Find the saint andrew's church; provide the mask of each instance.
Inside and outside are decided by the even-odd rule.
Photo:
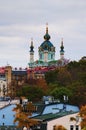
[[[48,71],[53,70],[60,66],[60,67],[62,66],[66,66],[64,65],[68,64],[69,60],[64,58],[64,49],[63,40],[61,41],[60,50],[60,58],[57,60],[55,60],[55,51],[56,53],[55,46],[51,43],[50,38],[51,38],[48,32],[48,25],[46,25],[46,31],[44,36],[44,40],[40,46],[38,47],[38,51],[39,59],[35,61],[34,58],[35,53],[34,51],[34,47],[33,40],[31,40],[31,43],[29,51],[29,55],[30,59],[28,65],[28,67],[23,69],[20,67],[19,69],[15,68],[12,68],[12,66],[8,65],[4,67],[0,67],[0,96],[3,96],[7,94],[8,90],[8,87],[9,89],[11,85],[12,86],[13,92],[14,92],[16,84],[17,86],[21,86],[22,85],[31,79],[38,79],[43,78],[45,77],[45,73]]]
[[[56,60],[55,59],[55,51],[56,53],[55,46],[51,43],[50,38],[51,38],[48,32],[48,25],[46,25],[46,34],[44,35],[44,39],[43,43],[39,46],[38,51],[39,56],[39,60],[35,61],[34,60],[34,49],[33,40],[31,40],[30,53],[30,62],[28,63],[29,67],[30,68],[39,67],[43,67],[56,66],[54,67],[59,66],[63,66],[69,62],[69,60],[64,58],[64,49],[63,40],[62,38],[60,49],[60,59]]]
[[[27,76],[30,78],[43,78],[45,77],[45,73],[48,71],[56,69],[58,67],[64,66],[69,63],[69,60],[64,57],[64,50],[63,39],[61,40],[60,51],[60,57],[57,61],[55,58],[55,55],[56,49],[52,42],[50,40],[51,38],[48,32],[48,25],[46,25],[46,31],[44,36],[44,40],[40,45],[38,48],[38,51],[39,59],[35,61],[34,58],[35,53],[34,51],[34,47],[33,40],[31,40],[31,42],[29,54],[30,59],[28,64],[29,66],[29,68],[27,70],[29,75]]]

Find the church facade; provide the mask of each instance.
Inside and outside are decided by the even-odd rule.
[[[39,67],[43,67],[56,66],[60,66],[58,65],[62,66],[68,63],[68,60],[64,58],[64,51],[63,40],[62,38],[60,49],[60,59],[56,60],[55,59],[55,53],[56,49],[54,45],[51,43],[50,38],[51,38],[48,32],[48,26],[46,26],[46,32],[44,36],[44,40],[38,48],[38,52],[39,58],[37,61],[34,61],[34,49],[33,40],[31,40],[30,53],[30,60],[28,64],[29,66],[29,68]]]

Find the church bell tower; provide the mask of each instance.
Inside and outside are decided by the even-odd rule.
[[[63,37],[61,41],[60,52],[60,59],[63,60],[64,58],[64,50],[63,41]]]
[[[33,39],[31,39],[31,43],[30,50],[30,63],[31,65],[34,61],[34,48],[33,43]]]

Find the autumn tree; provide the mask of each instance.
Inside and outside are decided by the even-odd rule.
[[[18,97],[22,96],[26,96],[24,97],[28,98],[29,101],[38,101],[39,99],[39,102],[41,98],[42,100],[43,95],[46,95],[44,93],[46,92],[41,88],[40,87],[35,85],[33,86],[27,84],[23,86],[20,91],[17,91],[17,95]]]
[[[47,90],[47,84],[45,79],[37,79],[36,84],[38,87],[45,91]]]
[[[35,119],[31,118],[32,114],[35,110],[35,106],[31,103],[33,102],[31,102],[27,103],[27,104],[22,106],[21,104],[17,104],[15,108],[12,110],[16,112],[15,116],[14,123],[17,122],[18,123],[17,127],[19,128],[23,128],[24,126],[28,128],[32,127],[33,126],[38,124],[38,121]]]
[[[57,77],[58,84],[61,85],[65,86],[71,83],[71,75],[69,71],[68,71],[66,67],[60,67],[59,70]]]
[[[83,105],[81,108],[79,113],[81,118],[82,118],[81,123],[81,128],[85,130],[86,128],[86,105]]]
[[[54,130],[67,130],[64,126],[60,125],[55,125],[54,128]]]

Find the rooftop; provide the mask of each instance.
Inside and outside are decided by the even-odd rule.
[[[78,113],[79,112],[79,108],[76,106],[66,104],[60,103],[53,103],[49,104],[46,104],[42,105],[44,104],[38,105],[38,110],[37,108],[38,115],[34,115],[34,113],[32,117],[33,117],[42,121],[44,121],[48,120],[46,121],[51,120],[57,118],[59,118],[63,116],[65,116],[71,114]]]
[[[36,104],[37,108],[37,111],[34,113],[33,113],[32,117],[40,120],[41,121],[46,121],[58,118],[71,114],[77,113],[79,112],[79,108],[76,106],[66,104],[60,103],[53,103],[49,104]],[[15,117],[15,113],[16,112],[12,111],[15,106],[14,104],[10,105],[9,105],[1,109],[0,110],[0,126],[13,126],[17,125],[13,123],[13,121]]]
[[[62,112],[54,113],[55,114],[51,113],[42,115],[35,116],[35,119],[39,119],[41,121],[47,121],[58,118],[68,115],[73,114],[78,112],[69,111],[71,112],[63,111]]]

